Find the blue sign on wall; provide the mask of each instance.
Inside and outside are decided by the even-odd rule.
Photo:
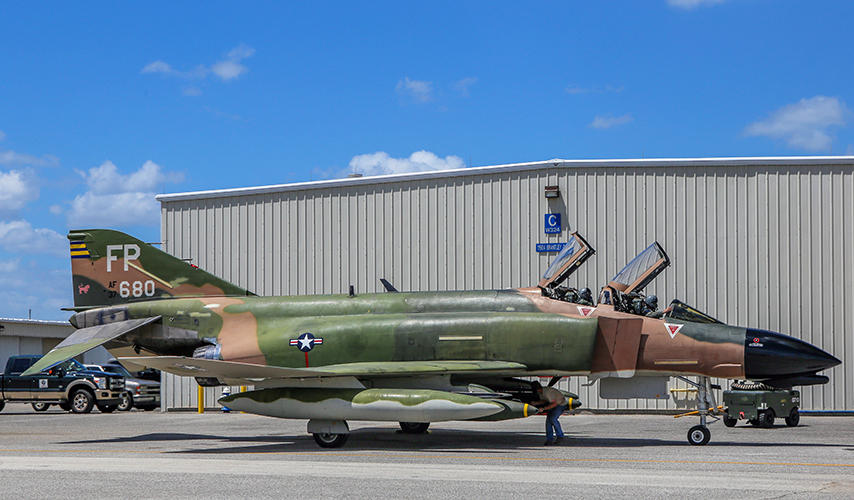
[[[540,253],[545,252],[560,252],[567,243],[539,243],[535,245],[535,250]]]
[[[544,225],[545,233],[549,234],[561,232],[561,213],[555,214],[545,214],[545,218]]]

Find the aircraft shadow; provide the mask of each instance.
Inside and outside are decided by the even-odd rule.
[[[434,453],[450,452],[467,454],[490,453],[513,453],[519,450],[543,449],[544,434],[538,433],[509,433],[465,430],[439,429],[420,435],[407,434],[387,427],[377,428],[365,427],[353,430],[345,447],[335,450],[321,450],[309,434],[293,435],[230,436],[203,434],[173,433],[154,433],[106,439],[64,442],[59,444],[160,443],[170,443],[187,442],[186,448],[163,452],[171,454],[250,454],[308,452],[317,453],[336,452],[384,451]],[[556,447],[583,448],[647,448],[675,446],[690,447],[684,439],[662,439],[631,437],[596,437],[568,431],[566,440]],[[812,443],[760,442],[745,443],[734,436],[718,432],[707,446],[782,448],[807,446],[836,448],[841,445]]]

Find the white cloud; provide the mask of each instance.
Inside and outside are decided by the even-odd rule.
[[[49,167],[54,167],[59,165],[59,160],[57,157],[50,155],[44,155],[40,158],[32,155],[17,153],[8,149],[7,151],[0,151],[0,165],[9,166],[13,167],[18,166]]]
[[[126,193],[99,195],[89,192],[76,197],[71,204],[71,209],[67,216],[69,227],[119,227],[135,225],[154,225],[159,223],[159,206],[154,199],[155,193]]]
[[[234,79],[250,70],[240,62],[254,55],[255,49],[245,44],[241,44],[225,54],[223,59],[208,67],[204,65],[199,65],[188,71],[175,70],[169,63],[159,60],[150,63],[141,70],[141,74],[156,73],[167,76],[190,80],[205,80],[211,73],[224,81]],[[184,95],[195,96],[200,94],[201,90],[196,87],[190,87],[184,90]]]
[[[160,208],[154,197],[164,182],[177,183],[183,181],[183,174],[175,172],[162,172],[160,166],[148,160],[138,171],[125,175],[121,174],[112,162],[106,161],[101,166],[90,169],[88,173],[80,172],[90,190],[72,200],[70,210],[66,213],[69,226],[74,227],[90,226],[95,227],[117,227],[135,225],[154,225],[159,223]]]
[[[411,80],[407,76],[404,79],[399,81],[396,87],[396,91],[400,95],[412,98],[414,101],[423,103],[428,102],[433,100],[432,91],[432,82]]]
[[[149,64],[142,69],[140,73],[160,73],[171,74],[176,73],[169,64],[159,60],[157,60]]]
[[[17,271],[20,265],[20,259],[15,259],[13,260],[0,260],[0,276],[9,274]]]
[[[189,71],[180,71],[173,68],[168,63],[158,60],[157,60],[144,67],[141,71],[142,74],[151,73],[158,73],[174,77],[185,79],[203,79],[208,75],[209,71],[206,67],[200,65]]]
[[[784,140],[789,147],[811,151],[830,151],[834,137],[830,132],[831,128],[845,126],[847,120],[850,116],[851,112],[842,101],[834,97],[817,96],[810,99],[803,99],[798,102],[784,106],[770,114],[768,119],[752,123],[745,128],[744,134],[748,136],[762,136],[777,140]]]
[[[29,170],[22,171],[16,170],[12,170],[8,172],[0,172],[0,214],[13,212],[21,209],[29,202],[39,199],[39,190],[38,181],[34,173]]]
[[[469,97],[470,93],[469,88],[478,82],[478,79],[473,77],[468,77],[459,81],[455,86],[456,90],[464,97]]]
[[[184,174],[176,173],[162,174],[160,166],[149,160],[137,171],[127,175],[120,174],[117,167],[111,161],[106,161],[101,166],[90,169],[88,175],[83,175],[90,190],[96,194],[114,194],[136,192],[154,192],[164,182],[181,182]]]
[[[667,0],[668,5],[672,7],[676,7],[681,8],[688,10],[697,8],[701,6],[713,5],[723,3],[728,0]]]
[[[0,303],[0,317],[27,318],[30,310],[34,319],[46,319],[65,320],[69,314],[58,309],[72,305],[71,293],[71,276],[70,269],[43,269],[36,260],[22,262],[20,258],[10,260],[0,260],[0,290],[3,290],[3,299]],[[63,255],[67,258],[67,249]]]
[[[24,220],[16,220],[18,221],[0,222],[0,247],[9,252],[14,253],[37,254],[50,254],[62,257],[67,256],[67,241],[65,237],[50,229],[42,228],[36,229],[28,222]]]
[[[249,69],[239,62],[243,59],[251,57],[256,53],[254,49],[244,44],[240,44],[239,46],[229,52],[224,60],[218,62],[211,66],[211,71],[223,80],[230,80],[238,77]]]
[[[421,150],[414,153],[408,158],[392,158],[387,153],[383,152],[355,156],[350,162],[350,169],[340,172],[339,176],[343,177],[355,171],[366,176],[444,170],[465,168],[465,162],[458,156],[448,156],[443,159],[431,152]]]
[[[590,128],[601,129],[607,129],[626,124],[634,121],[630,113],[619,117],[614,117],[610,115],[604,116],[597,116],[589,126]]]

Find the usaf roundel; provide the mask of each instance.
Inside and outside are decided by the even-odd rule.
[[[319,345],[323,343],[323,339],[315,337],[312,333],[304,333],[296,339],[291,339],[289,345],[294,346],[298,346],[298,349],[303,352],[308,352],[312,350],[315,345]]]

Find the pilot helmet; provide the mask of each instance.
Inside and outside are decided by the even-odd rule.
[[[591,290],[587,287],[583,287],[579,292],[580,297],[588,300],[592,300],[592,294]]]
[[[646,304],[651,308],[654,310],[656,309],[658,305],[658,301],[657,296],[653,295],[648,295],[645,299]]]

